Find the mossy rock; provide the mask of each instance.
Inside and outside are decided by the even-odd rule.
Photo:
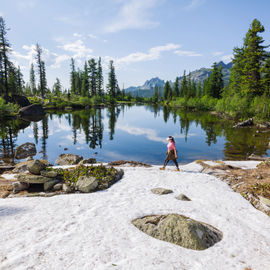
[[[178,245],[179,245],[185,248],[196,250],[203,250],[208,248],[212,246],[221,240],[223,236],[222,232],[210,225],[202,222],[197,221],[187,217],[177,214],[169,214],[165,215],[156,215],[146,216],[142,218],[133,219],[132,224],[145,233],[152,237]]]

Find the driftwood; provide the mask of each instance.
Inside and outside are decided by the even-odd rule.
[[[235,128],[241,127],[252,126],[253,124],[253,118],[251,118],[242,122],[240,122],[233,126]]]
[[[253,160],[262,161],[270,160],[270,157],[263,157],[252,154],[248,157],[249,160]]]

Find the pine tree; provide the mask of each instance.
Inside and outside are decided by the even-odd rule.
[[[186,71],[184,71],[183,77],[181,83],[181,88],[180,95],[181,97],[185,97],[187,94],[187,84]]]
[[[94,58],[91,58],[88,62],[88,68],[89,80],[90,92],[90,96],[95,96],[97,93],[97,66],[96,68],[97,63],[96,63]]]
[[[262,69],[262,84],[264,88],[264,94],[269,97],[270,97],[270,52],[266,59],[265,63]]]
[[[75,74],[75,92],[73,92],[77,95],[80,95],[81,94],[82,82],[82,73],[80,69],[79,69],[75,72],[74,76]]]
[[[22,94],[24,89],[24,83],[25,83],[23,79],[23,74],[21,73],[20,66],[18,66],[17,73],[17,79],[18,93]]]
[[[241,88],[242,92],[250,96],[263,95],[263,88],[261,84],[261,76],[260,72],[262,67],[263,62],[266,56],[265,48],[268,46],[261,45],[264,41],[262,37],[258,34],[264,32],[264,26],[256,19],[254,19],[246,35],[244,40],[243,55],[244,60],[243,67],[243,74],[241,79],[242,83],[242,87]]]
[[[164,86],[164,100],[170,100],[172,96],[172,91],[171,87],[169,83],[169,81],[166,81],[165,85]]]
[[[44,101],[44,96],[46,89],[46,82],[44,81],[45,69],[45,63],[43,62],[41,57],[42,53],[42,49],[38,43],[36,45],[36,49],[35,49],[37,54],[36,57],[38,71],[39,77],[39,85],[42,98]]]
[[[43,89],[44,93],[45,94],[46,94],[48,90],[47,88],[47,84],[46,73],[45,62],[43,61],[41,62],[42,68],[42,79],[43,85],[44,91]]]
[[[179,79],[177,76],[174,84],[173,96],[175,97],[179,97],[180,92],[179,87]]]
[[[56,78],[56,81],[53,86],[53,90],[52,93],[57,96],[60,96],[62,87],[59,78]]]
[[[87,62],[85,62],[84,67],[84,71],[82,73],[82,86],[81,93],[83,97],[88,96],[89,96],[89,85],[88,70]]]
[[[201,97],[202,95],[202,90],[201,81],[199,81],[197,85],[196,95],[197,97]]]
[[[189,99],[190,95],[191,97],[192,91],[191,76],[191,73],[189,72],[187,80],[187,91],[186,95]]]
[[[1,66],[0,64],[1,70],[1,80],[4,87],[4,91],[2,93],[6,93],[4,94],[8,96],[9,92],[8,83],[8,75],[10,63],[8,55],[11,49],[10,44],[7,38],[7,31],[10,30],[6,28],[6,25],[4,20],[2,16],[0,16],[0,54]]]
[[[192,80],[191,84],[191,88],[190,97],[196,97],[196,84],[195,80]]]
[[[30,84],[31,92],[34,96],[35,95],[37,94],[36,83],[35,76],[34,67],[33,63],[31,63],[30,72]]]
[[[117,86],[118,85],[116,77],[114,65],[113,64],[113,60],[111,60],[109,64],[109,71],[108,78],[107,91],[110,98],[115,98],[116,94]]]
[[[103,91],[103,76],[102,71],[101,58],[99,57],[97,69],[97,93],[100,97],[101,96],[104,94]]]
[[[71,59],[71,63],[70,68],[71,66],[70,81],[71,85],[70,89],[72,94],[76,94],[75,85],[76,70],[75,69],[75,61],[72,57]]]

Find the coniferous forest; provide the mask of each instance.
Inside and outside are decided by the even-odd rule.
[[[150,99],[132,95],[119,87],[113,61],[109,62],[108,82],[104,82],[104,77],[101,57],[97,58],[86,59],[83,67],[77,67],[74,59],[70,59],[70,85],[69,89],[63,89],[60,78],[56,78],[53,86],[49,88],[46,77],[46,64],[43,58],[43,50],[41,45],[37,43],[35,49],[36,53],[35,62],[31,64],[29,72],[29,82],[25,82],[19,66],[15,66],[11,59],[11,52],[12,48],[8,38],[8,28],[3,17],[0,17],[0,117],[15,114],[19,108],[16,102],[16,95],[22,95],[27,97],[31,103],[39,103],[48,108],[64,108],[68,107],[77,108],[94,105],[122,103],[134,103],[139,102],[159,104],[173,108],[194,111],[209,110],[240,119],[244,119],[248,117],[254,117],[259,121],[267,121],[270,117],[270,52],[263,38],[264,27],[257,18],[253,20],[243,40],[242,46],[233,48],[233,55],[230,79],[228,83],[224,83],[222,69],[217,63],[213,63],[210,76],[201,83],[191,80],[191,76],[184,71],[181,81],[177,77],[174,83],[167,81],[163,89],[155,87],[154,94]]]

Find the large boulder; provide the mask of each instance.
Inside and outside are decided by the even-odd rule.
[[[27,142],[17,147],[15,151],[15,158],[18,159],[22,159],[27,158],[27,157],[36,155],[37,151],[34,143],[31,143]]]
[[[14,103],[18,104],[21,107],[25,107],[31,105],[31,104],[28,99],[27,97],[18,95],[12,95],[12,99]]]
[[[79,163],[83,158],[84,157],[73,154],[61,154],[58,158],[55,163],[59,165],[75,165]]]
[[[48,181],[51,181],[52,179],[53,178],[46,177],[39,175],[32,175],[24,173],[20,174],[17,174],[19,175],[15,176],[19,182],[33,184],[43,184]]]
[[[80,177],[79,177],[76,183],[76,189],[81,192],[86,193],[88,193],[94,191],[98,186],[98,180],[94,177],[82,176]]]
[[[44,190],[45,192],[53,189],[53,188],[56,184],[60,183],[60,180],[56,179],[52,179],[44,183]]]
[[[15,194],[21,191],[27,190],[29,187],[29,183],[21,182],[15,182],[11,185],[13,185],[13,193],[15,193]]]
[[[26,116],[41,115],[45,115],[45,112],[42,106],[42,105],[37,104],[34,104],[27,106],[20,109],[18,113],[20,114],[18,115],[22,117]]]
[[[39,160],[34,160],[29,162],[27,167],[29,172],[35,175],[40,175],[40,172],[46,168],[46,165],[42,162]]]
[[[181,246],[187,248],[195,250],[203,250],[209,248],[222,239],[222,232],[210,225],[189,218],[178,214],[170,214],[166,215],[153,215],[135,219],[132,222],[132,224],[145,233],[157,239],[173,243]]]
[[[40,174],[43,176],[51,178],[56,178],[58,174],[57,171],[53,170],[47,171],[48,170],[43,170],[39,172],[41,173]]]

